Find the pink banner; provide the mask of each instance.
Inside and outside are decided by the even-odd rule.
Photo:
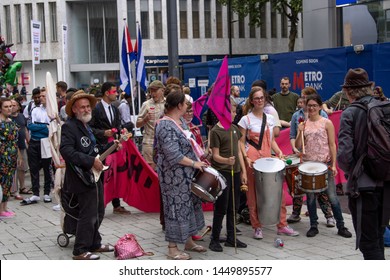
[[[232,122],[231,117],[230,92],[230,80],[228,68],[228,60],[226,55],[224,58],[213,88],[208,101],[207,104],[218,118],[225,130],[229,129]]]
[[[107,157],[106,164],[111,167],[104,173],[104,200],[106,205],[114,198],[122,198],[127,204],[145,212],[159,212],[160,208],[159,183],[157,174],[147,163],[139,152],[133,141],[130,140],[122,143],[123,147],[121,150]]]
[[[194,116],[201,122],[202,122],[201,117],[201,113],[204,106],[208,97],[207,93],[206,93],[200,97],[192,103],[193,113],[194,111]]]

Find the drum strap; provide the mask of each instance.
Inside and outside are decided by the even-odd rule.
[[[266,121],[266,115],[267,114],[263,113],[263,117],[261,129],[259,141],[259,142],[257,145],[253,140],[249,139],[248,142],[248,143],[254,147],[258,150],[261,150],[263,139],[265,131]],[[249,120],[249,117],[248,118]]]

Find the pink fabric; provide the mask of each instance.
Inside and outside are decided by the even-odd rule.
[[[136,239],[135,235],[131,234],[126,234],[118,240],[114,248],[115,248],[114,254],[117,259],[120,260],[124,260],[142,256],[144,255],[149,255],[147,256],[155,255],[151,252],[145,252],[141,246],[139,244]]]
[[[328,120],[320,116],[320,120],[314,122],[308,119],[305,123],[304,137],[305,139],[305,153],[303,156],[303,161],[316,161],[326,163],[330,161],[331,159],[329,146],[328,135],[325,127]],[[321,149],[318,148],[321,147]]]
[[[231,115],[230,92],[230,78],[228,68],[228,60],[226,55],[224,58],[213,88],[208,101],[207,104],[217,117],[221,123],[225,130],[227,130],[230,128],[232,121]]]
[[[200,97],[192,103],[193,113],[194,111],[194,115],[199,121],[203,121],[201,119],[201,113],[204,106],[206,102],[208,97],[207,93]]]

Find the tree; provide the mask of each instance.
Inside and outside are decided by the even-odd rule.
[[[261,13],[262,9],[265,9],[266,3],[270,1],[272,9],[284,15],[288,18],[291,23],[291,26],[289,36],[289,42],[288,47],[289,51],[294,51],[295,41],[298,31],[297,27],[299,19],[298,16],[302,11],[302,0],[218,0],[221,4],[227,6],[231,5],[231,9],[236,13],[244,17],[249,15],[249,25],[258,27],[262,25],[263,21],[262,22]]]

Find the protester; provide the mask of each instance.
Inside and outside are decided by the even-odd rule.
[[[58,110],[60,110],[66,103],[66,95],[68,87],[67,83],[63,81],[60,81],[56,83],[56,87],[58,104]]]
[[[317,94],[312,94],[306,98],[306,105],[308,112],[308,118],[305,122],[301,122],[298,126],[298,134],[296,138],[295,145],[300,150],[304,144],[305,150],[303,153],[303,161],[312,161],[324,163],[329,167],[327,170],[327,188],[325,191],[329,198],[338,230],[338,235],[347,238],[353,237],[352,235],[344,225],[344,221],[340,205],[337,196],[334,178],[337,174],[336,161],[336,148],[334,127],[332,122],[328,119],[324,118],[320,114],[322,103],[321,97]],[[319,233],[318,228],[318,219],[316,207],[316,196],[312,193],[307,193],[307,205],[310,221],[310,228],[306,235],[308,237],[313,237]]]
[[[191,193],[191,185],[195,170],[196,169],[202,170],[207,165],[203,162],[198,160],[191,144],[190,135],[185,133],[186,125],[183,117],[187,109],[187,105],[185,95],[180,91],[173,91],[166,97],[165,110],[165,116],[157,123],[155,139],[157,170],[159,178],[164,210],[165,230],[165,240],[169,242],[167,258],[177,260],[187,260],[192,257],[178,248],[177,243],[185,243],[185,250],[197,252],[205,252],[206,248],[196,244],[191,237],[205,226],[201,200]]]
[[[262,239],[263,237],[261,221],[259,221],[257,209],[255,184],[253,164],[257,159],[265,157],[271,157],[271,148],[280,157],[284,155],[275,141],[273,134],[275,123],[273,116],[264,113],[265,99],[264,89],[260,87],[253,87],[250,92],[244,108],[244,115],[238,124],[242,136],[240,140],[241,150],[246,161],[246,168],[248,180],[247,204],[249,208],[251,225],[254,230],[254,239]],[[277,226],[277,233],[292,236],[296,236],[300,234],[288,226],[286,219],[286,212],[285,198],[283,193],[281,207],[280,222]],[[263,130],[262,125],[264,116],[267,119]],[[261,148],[256,147],[253,145],[261,146]],[[261,136],[263,133],[263,137],[260,141]]]
[[[30,172],[33,195],[29,198],[25,199],[21,202],[21,205],[28,205],[37,203],[40,199],[39,191],[40,187],[40,169],[43,169],[44,173],[44,202],[49,204],[52,200],[50,196],[51,187],[53,182],[51,171],[51,161],[50,144],[48,139],[49,133],[49,128],[50,119],[46,110],[46,91],[43,87],[40,91],[40,103],[39,107],[34,107],[31,113],[31,123],[28,123],[27,127],[30,132],[30,139],[27,152],[28,156],[28,161]]]
[[[340,110],[345,110],[349,105],[350,104],[345,92],[341,91],[338,91],[328,100],[323,103],[322,108],[326,113],[330,115],[331,114],[335,111]]]
[[[272,98],[273,104],[277,112],[278,112],[279,118],[283,127],[289,127],[290,125],[289,123],[293,114],[296,110],[297,101],[299,97],[299,95],[289,90],[290,86],[291,86],[289,77],[283,77],[280,83],[281,91],[278,93],[273,95]]]
[[[19,129],[18,134],[18,147],[20,154],[23,158],[18,158],[18,163],[15,175],[11,192],[15,199],[19,200],[23,200],[23,198],[18,191],[24,191],[26,187],[25,186],[25,173],[27,170],[27,155],[26,148],[27,150],[26,141],[26,133],[27,135],[26,120],[21,112],[20,114],[21,104],[15,100],[11,100],[12,106],[12,112],[10,118],[17,124]]]
[[[8,210],[7,205],[8,200],[11,194],[11,189],[16,168],[18,164],[22,164],[17,160],[21,161],[22,157],[17,146],[19,126],[9,118],[12,111],[12,104],[10,99],[1,97],[0,100],[0,184],[2,188],[2,198],[0,204],[0,219],[11,218],[15,216],[14,212]]]
[[[388,99],[384,94],[382,87],[378,86],[376,86],[373,91],[373,96],[378,98],[382,101],[387,101]]]
[[[366,111],[354,106],[349,106],[342,114],[340,122],[340,128],[338,137],[339,141],[339,149],[337,155],[337,159],[339,166],[345,173],[347,180],[348,205],[351,212],[352,218],[357,240],[356,244],[366,260],[385,260],[383,236],[385,228],[382,224],[383,209],[385,204],[383,192],[385,188],[389,188],[389,182],[384,182],[370,176],[363,168],[359,168],[360,172],[356,178],[352,177],[353,172],[362,154],[366,153],[368,148],[367,115]],[[348,71],[345,77],[342,87],[351,104],[357,103],[368,104],[373,101],[371,88],[372,83],[369,79],[367,72],[361,68],[355,68]]]
[[[196,125],[192,123],[192,122],[194,115],[193,109],[192,107],[192,103],[187,100],[187,110],[184,116],[184,118],[188,127],[190,131],[194,136],[198,145],[204,150],[205,147],[204,146],[202,136],[200,131],[199,126]]]
[[[301,151],[295,145],[297,135],[298,131],[298,127],[299,123],[304,121],[308,119],[308,111],[306,105],[306,101],[308,96],[315,94],[317,94],[317,92],[314,88],[310,87],[305,87],[301,92],[301,98],[304,104],[303,108],[294,113],[291,120],[290,133],[290,142],[292,149],[295,154],[300,155]],[[328,195],[324,192],[315,194],[319,203],[320,207],[326,218],[328,227],[335,227],[335,222],[331,211],[331,207]],[[303,203],[303,196],[293,196],[293,208],[292,213],[287,220],[290,223],[300,222],[301,218],[300,216]],[[322,110],[320,110],[321,117],[328,118],[327,114]],[[288,186],[291,188],[293,186]]]
[[[227,238],[224,245],[228,247],[246,248],[248,245],[236,238],[237,233],[235,227],[235,219],[240,203],[240,189],[241,185],[246,185],[247,181],[244,159],[240,150],[239,141],[241,134],[237,126],[232,124],[228,130],[225,129],[219,121],[212,129],[210,133],[210,146],[212,153],[211,166],[220,172],[220,173],[226,180],[226,188],[214,203],[214,210],[211,240],[209,246],[210,250],[222,253],[223,249],[220,243],[220,235],[223,219],[226,214],[226,226]],[[236,114],[236,105],[231,105],[231,112],[232,122]]]
[[[88,123],[92,119],[91,111],[95,107],[97,100],[91,95],[87,94],[81,90],[76,92],[66,106],[66,113],[70,117],[62,127],[62,131],[60,151],[66,163],[66,169],[62,195],[70,194],[74,200],[73,202],[78,203],[79,213],[77,224],[73,254],[75,260],[98,260],[100,256],[92,253],[97,252],[110,252],[114,250],[113,246],[100,244],[102,239],[99,230],[101,224],[104,216],[104,207],[103,184],[101,179],[92,186],[87,186],[76,172],[75,165],[85,170],[91,170],[92,166],[97,171],[102,171],[103,165],[101,161],[93,155],[94,150],[96,146],[96,140]],[[112,142],[105,147],[112,145]]]
[[[151,98],[143,103],[139,114],[136,123],[136,127],[139,128],[144,127],[144,131],[142,145],[142,154],[147,163],[154,169],[156,168],[155,164],[153,160],[153,143],[155,130],[155,126],[156,122],[164,113],[164,108],[165,100],[163,95],[165,87],[161,81],[154,81],[149,85],[148,90],[151,94],[152,98]]]
[[[193,103],[193,99],[191,95],[190,96],[191,92],[191,91],[189,87],[183,87],[183,93],[185,94],[187,101],[190,101],[188,102]]]
[[[106,82],[102,84],[101,91],[103,96],[101,101],[97,103],[96,107],[92,111],[92,118],[89,124],[96,138],[98,144],[105,145],[110,142],[116,139],[122,130],[120,113],[118,108],[111,104],[116,100],[117,96],[117,90],[115,84],[110,82]],[[123,214],[127,215],[132,213],[130,211],[121,206],[119,198],[113,198],[112,202],[113,210],[113,214]]]
[[[31,122],[31,115],[32,111],[35,107],[39,107],[40,103],[40,95],[41,91],[39,87],[38,88],[34,88],[32,92],[32,99],[24,109],[23,112],[24,117],[30,122]]]

